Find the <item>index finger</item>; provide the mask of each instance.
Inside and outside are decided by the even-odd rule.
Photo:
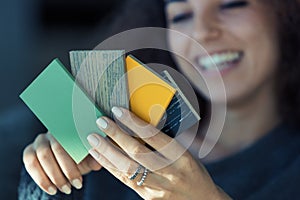
[[[112,111],[115,117],[123,124],[130,129],[139,137],[149,145],[152,147],[168,159],[173,160],[179,158],[179,155],[181,155],[187,150],[181,146],[175,139],[170,137],[155,127],[150,124],[149,124],[138,117],[137,116],[126,109],[117,107],[112,107]]]
[[[166,159],[152,151],[144,145],[142,144],[137,140],[120,129],[113,121],[106,117],[102,117],[97,120],[97,124],[101,130],[115,142],[126,154],[134,160],[146,167],[152,171],[157,171],[155,170],[160,169],[166,166]]]

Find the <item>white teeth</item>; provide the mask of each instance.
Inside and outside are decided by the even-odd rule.
[[[219,70],[220,69],[226,68],[226,67],[228,64],[238,60],[239,58],[240,60],[241,54],[238,52],[229,52],[225,53],[215,54],[209,57],[210,56],[200,57],[198,61],[200,65],[206,69],[215,69],[215,66],[217,66]]]

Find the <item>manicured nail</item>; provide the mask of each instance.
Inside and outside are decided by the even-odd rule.
[[[99,139],[95,136],[93,135],[89,135],[87,138],[87,139],[91,146],[95,147],[99,145]]]
[[[106,129],[108,126],[108,125],[107,121],[101,118],[98,118],[96,121],[97,125],[102,129]]]
[[[68,185],[64,185],[61,189],[65,194],[71,194],[71,189]]]
[[[82,188],[82,184],[80,180],[78,179],[76,179],[72,181],[72,185],[77,189],[81,189]]]
[[[51,195],[55,195],[57,193],[57,189],[51,186],[48,188],[49,195],[50,194]]]
[[[89,152],[92,156],[93,157],[97,159],[97,157],[98,159],[100,155],[99,154],[99,153],[92,149],[90,150],[89,151]]]
[[[113,114],[119,118],[121,117],[123,113],[122,112],[118,107],[113,107],[112,110]]]

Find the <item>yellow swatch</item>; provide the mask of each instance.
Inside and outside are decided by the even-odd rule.
[[[150,70],[134,57],[130,55],[126,57],[126,66],[128,82],[128,87],[130,98],[130,103],[131,111],[145,121],[155,126],[158,124],[173,97],[177,90],[175,89]]]

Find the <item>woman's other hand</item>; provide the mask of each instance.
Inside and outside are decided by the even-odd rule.
[[[23,152],[23,160],[25,167],[29,174],[36,183],[42,190],[51,195],[56,194],[58,188],[62,192],[67,194],[71,194],[71,185],[78,189],[82,188],[82,183],[83,179],[82,176],[92,171],[101,170],[101,165],[97,162],[90,156],[87,156],[83,161],[78,164],[76,164],[73,160],[51,134],[47,133],[48,134],[39,134],[36,138],[34,142],[26,147]]]

